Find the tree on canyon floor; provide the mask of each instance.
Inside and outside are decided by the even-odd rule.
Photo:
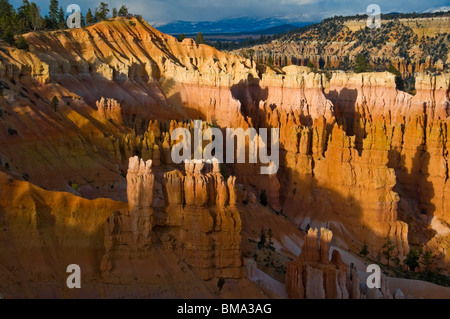
[[[266,243],[266,233],[264,229],[264,226],[261,230],[260,237],[260,239],[257,245],[258,247],[258,249],[260,249],[264,247]]]
[[[430,282],[442,286],[450,287],[450,277],[442,273],[442,269],[436,266],[436,256],[427,248],[424,252],[424,248],[419,246],[412,246],[405,259],[403,262],[404,266],[400,266],[400,262],[398,259],[398,263],[395,263],[396,258],[391,259],[395,264],[394,266],[384,265],[379,263],[384,269],[388,273],[395,277],[419,280]]]
[[[387,261],[387,262],[388,267],[391,259],[392,259],[394,250],[395,250],[395,246],[392,242],[389,237],[386,237],[386,242],[382,247],[384,250],[382,252]]]
[[[366,243],[365,242],[361,249],[359,253],[359,255],[363,256],[361,257],[366,257],[369,253],[368,247]]]
[[[412,247],[408,253],[405,260],[404,259],[404,263],[409,269],[409,270],[414,272],[416,268],[418,268],[419,267],[420,249],[415,247]]]
[[[54,108],[55,113],[57,111],[57,107],[59,103],[59,101],[57,97],[55,96],[53,97],[51,102]]]
[[[428,272],[432,271],[432,264],[433,266],[435,256],[434,255],[428,248],[423,254],[421,257],[421,261],[420,261],[424,266],[424,271]]]

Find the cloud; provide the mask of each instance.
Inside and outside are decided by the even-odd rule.
[[[417,12],[432,8],[448,5],[448,0],[429,0],[425,2],[421,0],[370,0],[366,1],[344,0],[241,0],[237,1],[225,0],[138,0],[131,1],[116,0],[102,0],[109,4],[110,8],[115,7],[119,8],[124,3],[132,13],[140,14],[148,21],[159,24],[176,20],[197,21],[212,21],[245,16],[262,18],[273,17],[290,17],[298,21],[319,21],[324,18],[336,15],[349,15],[359,13],[365,13],[368,5],[372,3],[378,4],[383,12]],[[83,0],[63,0],[59,2],[64,9],[71,3],[78,4],[85,13],[89,7],[93,10],[101,1]],[[33,0],[40,6],[43,13],[47,13],[50,0]],[[22,0],[12,0],[11,3],[16,7],[21,6]]]

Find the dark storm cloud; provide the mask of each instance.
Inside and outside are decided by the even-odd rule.
[[[130,8],[130,12],[141,14],[146,20],[158,24],[175,20],[198,21],[211,21],[229,18],[246,16],[253,17],[284,17],[299,21],[318,21],[326,17],[337,15],[349,15],[365,12],[368,5],[372,3],[378,4],[383,12],[417,12],[432,8],[437,8],[448,5],[448,0],[430,0],[426,1],[420,0],[405,1],[387,0],[378,1],[374,0],[365,1],[345,0],[340,1],[310,0],[240,0],[236,1],[230,0],[154,0],[146,1],[142,0],[128,1],[105,0],[111,7],[120,7],[123,3]],[[64,9],[69,4],[74,3],[80,5],[84,13],[88,7],[95,8],[101,1],[75,0],[59,1]],[[41,8],[43,13],[47,13],[49,1],[37,0],[36,2]],[[10,2],[17,8],[23,1],[16,0]]]

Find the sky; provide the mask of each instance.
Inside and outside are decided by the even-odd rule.
[[[102,0],[109,4],[110,8],[115,7],[119,8],[123,3],[128,7],[130,12],[142,15],[148,22],[156,26],[177,20],[192,21],[214,21],[231,18],[246,17],[267,18],[271,17],[284,18],[292,21],[303,22],[311,21],[316,22],[335,15],[350,15],[366,13],[366,9],[369,4],[374,3],[379,5],[382,13],[395,12],[420,12],[428,9],[449,6],[449,0],[411,0],[407,1],[389,0],[371,0],[367,1],[349,0],[234,0],[136,0],[132,1],[114,0]],[[89,8],[95,8],[101,2],[94,0],[63,0],[59,2],[64,9],[70,4],[79,4],[83,13]],[[34,0],[39,6],[44,16],[48,10],[49,0]],[[14,0],[9,2],[18,8],[23,0]]]

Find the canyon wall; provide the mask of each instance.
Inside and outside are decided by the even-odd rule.
[[[216,277],[241,278],[244,274],[240,243],[241,222],[234,184],[241,183],[254,195],[266,190],[269,208],[285,216],[299,228],[326,226],[332,230],[337,245],[357,252],[365,242],[372,256],[377,255],[388,236],[394,243],[399,256],[408,253],[408,239],[424,244],[431,239],[420,237],[436,218],[450,224],[449,207],[448,158],[449,75],[416,74],[416,94],[412,96],[396,89],[394,75],[385,72],[353,74],[334,72],[331,78],[304,67],[290,66],[280,69],[258,66],[252,60],[227,54],[186,39],[181,42],[156,30],[143,21],[134,19],[135,27],[121,19],[99,23],[82,29],[26,34],[31,50],[25,51],[6,47],[0,54],[0,108],[1,170],[16,179],[23,179],[52,191],[65,191],[91,199],[105,197],[129,202],[101,216],[109,219],[106,227],[104,260],[101,267],[104,273],[112,272],[119,258],[143,259],[155,244],[182,257],[204,280]],[[170,159],[170,133],[177,127],[193,128],[189,121],[199,118],[216,127],[280,128],[280,170],[271,176],[260,175],[260,164],[225,165],[235,178],[225,179],[217,166],[186,166],[184,174]],[[151,188],[165,196],[152,196]],[[58,98],[56,106],[51,102],[54,96]],[[144,161],[130,160],[137,155]]]
[[[415,73],[429,71],[446,72],[450,61],[450,55],[447,49],[450,40],[447,35],[449,31],[450,20],[448,16],[402,19],[397,19],[384,16],[381,20],[380,28],[366,29],[367,20],[349,20],[348,18],[338,17],[327,19],[318,24],[313,25],[278,36],[274,39],[265,43],[235,50],[230,53],[249,57],[259,63],[270,64],[279,67],[290,65],[309,66],[329,72],[333,70],[343,70],[348,71],[354,69],[357,56],[362,55],[366,57],[375,71],[387,70],[391,64],[397,69],[403,78],[414,77]]]
[[[245,264],[242,255],[241,221],[240,212],[236,206],[235,178],[231,176],[226,180],[220,174],[218,165],[203,168],[203,164],[186,164],[186,174],[177,170],[168,172],[155,178],[151,160],[145,161],[133,156],[129,161],[127,177],[128,204],[107,199],[87,200],[68,193],[46,191],[27,182],[18,181],[0,172],[0,182],[3,190],[0,197],[1,248],[0,259],[0,275],[3,291],[8,297],[15,296],[41,297],[54,295],[58,297],[71,296],[70,289],[65,289],[66,266],[74,263],[82,267],[82,296],[114,293],[114,288],[102,286],[106,283],[112,285],[149,283],[148,293],[154,293],[171,284],[171,280],[158,278],[158,273],[179,277],[178,288],[170,290],[168,297],[190,290],[183,285],[203,285],[195,280],[209,280],[219,277],[237,279],[246,278]],[[160,190],[163,183],[164,193],[154,189],[156,184]],[[162,202],[154,201],[157,196],[162,196]],[[16,286],[17,281],[24,281],[23,285]],[[42,282],[48,286],[44,290],[41,286]],[[199,296],[206,294],[203,290]]]
[[[45,190],[25,181],[19,181],[3,173],[0,173],[1,190],[0,195],[0,226],[2,230],[0,234],[0,276],[2,283],[2,293],[8,298],[24,298],[69,297],[69,289],[65,290],[67,274],[66,270],[67,266],[75,263],[81,267],[83,284],[99,279],[99,267],[104,248],[104,238],[103,227],[107,218],[113,211],[123,209],[127,207],[126,203],[113,201],[109,199],[88,200],[68,193],[49,191]]]
[[[304,227],[308,221],[320,221],[324,225],[330,225],[339,237],[349,231],[359,240],[354,249],[365,242],[376,255],[389,236],[397,245],[397,251],[401,256],[408,252],[408,223],[416,229],[410,238],[417,237],[417,228],[410,218],[427,220],[424,227],[429,227],[433,218],[448,222],[448,151],[447,123],[449,114],[449,75],[418,74],[416,78],[417,95],[412,96],[395,88],[395,76],[387,72],[352,74],[336,72],[328,84],[324,78],[318,84],[315,96],[325,96],[331,102],[330,107],[324,107],[318,102],[320,112],[311,112],[307,118],[300,105],[287,110],[283,103],[267,105],[266,101],[252,104],[249,114],[254,125],[258,127],[280,127],[280,170],[277,175],[277,180],[281,181],[280,197],[269,201],[278,211],[280,202],[285,213]],[[255,167],[248,165],[235,168],[237,176],[257,187],[259,191],[265,189],[270,192],[274,184],[263,176],[257,176]],[[286,74],[273,76],[285,80]]]
[[[276,67],[294,66],[313,67],[326,70],[338,70],[346,68],[353,63],[361,50],[354,51],[354,41],[333,41],[320,50],[319,41],[301,41],[297,42],[291,41],[274,41],[267,44],[255,46],[251,48],[256,52],[253,58],[261,63],[267,64],[271,58]],[[392,65],[398,70],[403,77],[414,76],[415,73],[421,72],[425,72],[430,70],[445,71],[444,63],[450,61],[448,57],[445,61],[428,56],[423,59],[418,58],[408,59],[403,58],[393,55],[388,58],[385,56],[380,57],[375,54],[371,56],[372,63]],[[387,44],[384,50],[390,53],[392,49],[392,44]],[[233,54],[240,54],[242,51],[232,51]]]
[[[347,133],[355,136],[357,148],[363,151],[375,142],[374,148],[382,148],[387,151],[389,160],[386,165],[394,169],[397,181],[396,189],[405,201],[411,201],[415,203],[402,202],[402,209],[419,213],[449,221],[448,208],[448,134],[447,126],[450,113],[450,102],[448,94],[450,86],[450,76],[446,74],[437,76],[422,74],[416,75],[416,95],[412,96],[400,91],[395,90],[393,85],[394,81],[393,76],[386,73],[387,78],[377,77],[382,81],[390,82],[390,86],[374,83],[372,75],[364,74],[351,76],[338,74],[331,79],[328,97],[332,100],[338,117],[345,119],[345,128]],[[368,136],[372,138],[372,143],[368,140]]]

